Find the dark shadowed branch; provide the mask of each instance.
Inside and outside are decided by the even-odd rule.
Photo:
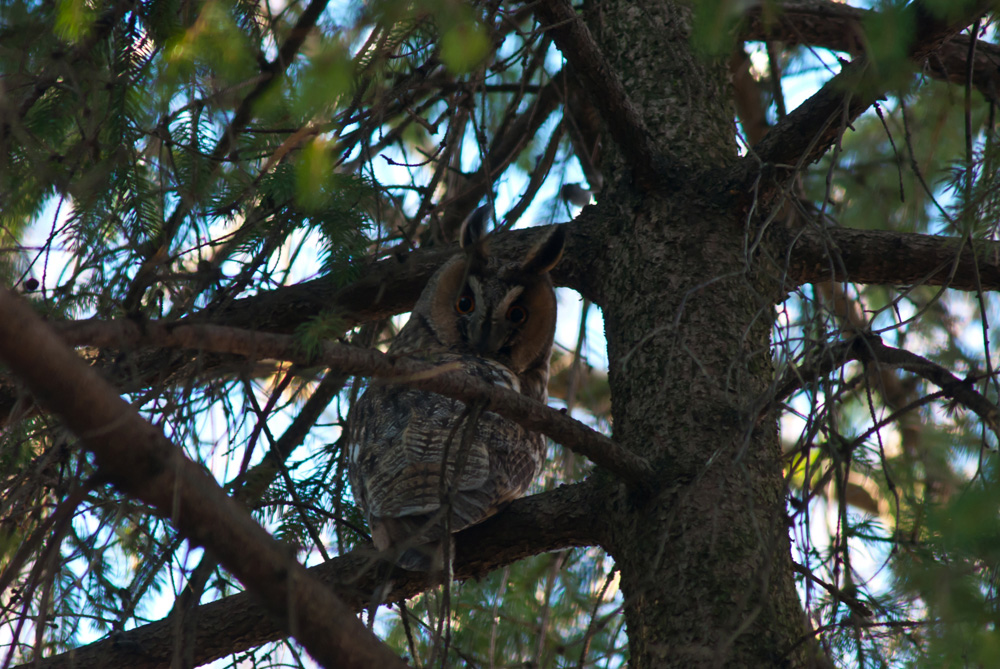
[[[359,323],[392,316],[409,310],[419,296],[431,275],[459,250],[457,245],[407,251],[402,249],[365,269],[360,277],[346,286],[338,287],[331,278],[325,277],[235,300],[225,310],[194,314],[189,320],[279,332],[292,332],[301,324],[325,312],[335,313],[341,319],[346,329]],[[601,223],[591,212],[586,212],[571,223],[566,223],[566,246],[563,258],[550,274],[557,285],[573,288],[589,299],[594,299],[590,258],[583,254],[590,229]],[[539,226],[534,228],[501,232],[490,236],[490,253],[501,257],[523,257],[538,240],[549,234],[550,226]]]
[[[847,64],[815,94],[790,113],[767,134],[746,159],[754,164],[765,163],[793,167],[808,165],[821,157],[848,126],[883,94],[878,74],[867,57],[862,55]],[[912,59],[922,61],[968,25],[989,7],[991,3],[982,1],[967,9],[959,19],[947,21],[938,18],[928,11],[922,2],[913,3],[904,10],[909,13],[916,28],[913,42],[909,54]]]
[[[20,125],[30,110],[61,78],[59,69],[53,61],[35,80],[23,98],[18,100],[15,92],[19,88],[16,84],[12,86],[5,86],[5,96],[0,102],[0,139],[12,131],[21,132]],[[130,8],[132,4],[131,0],[121,0],[110,4],[94,22],[86,37],[76,44],[68,54],[63,54],[62,58],[70,62],[74,62],[86,59],[94,48],[111,33],[118,21]],[[4,76],[10,76],[9,72]]]
[[[456,580],[478,578],[490,571],[542,552],[596,544],[599,538],[601,493],[597,485],[588,481],[515,501],[500,514],[457,535],[454,574]],[[360,611],[374,604],[395,602],[414,596],[438,583],[426,574],[395,569],[389,572],[386,565],[375,560],[371,549],[359,549],[309,570],[310,575],[326,584],[354,611]],[[201,664],[284,637],[287,633],[269,618],[253,597],[246,593],[232,596],[198,607],[192,614],[197,616],[198,626],[193,643],[195,664]],[[46,669],[99,669],[122,667],[150,669],[170,666],[176,631],[171,620],[165,619],[108,638],[43,661],[36,666]]]
[[[876,230],[860,230],[845,228],[795,230],[776,230],[774,234],[786,236],[781,248],[787,248],[787,257],[779,260],[779,266],[787,263],[785,281],[787,287],[827,280],[847,281],[865,284],[942,286],[963,291],[1000,290],[1000,242],[978,239],[967,242],[960,238]]]
[[[864,22],[878,12],[834,2],[781,2],[778,11],[765,13],[759,5],[748,10],[741,38],[748,41],[777,40],[788,46],[805,45],[846,52],[853,56],[863,54],[866,47],[864,37]],[[968,73],[969,36],[955,36],[934,53],[922,59],[921,71],[935,78],[958,84],[965,84]],[[1000,46],[978,40],[972,74],[973,85],[988,99],[995,101],[1000,93]]]
[[[486,402],[485,408],[548,436],[632,484],[641,486],[651,479],[650,465],[641,457],[622,448],[612,440],[565,414],[514,391],[478,380],[449,365],[434,365],[414,359],[390,357],[375,350],[325,343],[312,352],[306,352],[296,337],[215,326],[148,323],[121,320],[112,322],[89,321],[61,324],[59,329],[65,340],[72,345],[88,345],[120,349],[144,346],[188,349],[203,352],[234,354],[251,360],[271,358],[307,365],[323,365],[347,374],[374,376],[465,401],[482,400]]]
[[[44,405],[60,416],[94,456],[99,476],[126,494],[152,505],[189,540],[210,550],[258,598],[273,619],[301,642],[318,661],[332,667],[407,666],[386,646],[360,624],[350,608],[317,581],[235,501],[229,497],[203,469],[191,461],[156,428],[144,420],[35,315],[28,304],[5,289],[0,292],[0,357]]]

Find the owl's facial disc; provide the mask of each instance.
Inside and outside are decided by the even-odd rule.
[[[476,303],[476,309],[465,312],[464,335],[465,343],[474,351],[482,355],[503,359],[509,358],[521,326],[528,321],[529,313],[526,307],[518,303],[519,298],[524,290],[524,286],[514,286],[497,299],[496,295],[486,295],[488,292],[475,276],[469,276],[467,291],[460,298],[455,309],[461,313],[462,307],[467,307],[472,300]]]

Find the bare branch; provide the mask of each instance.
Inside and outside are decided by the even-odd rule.
[[[652,184],[655,179],[656,150],[639,111],[631,101],[617,72],[610,66],[590,32],[570,2],[566,0],[549,0],[537,4],[536,13],[544,27],[549,31],[563,55],[572,66],[575,74],[582,82],[602,116],[612,137],[621,148],[627,162],[633,167],[635,178],[639,183]]]
[[[965,244],[961,238],[886,231],[828,228],[823,230],[809,229],[797,233],[783,229],[775,233],[788,237],[778,247],[786,249],[788,263],[786,283],[796,285],[828,280],[848,281],[866,284],[943,286],[959,290],[1000,290],[1000,242],[977,239]]]
[[[116,348],[155,346],[241,355],[249,359],[273,358],[308,365],[323,365],[348,374],[376,376],[464,401],[481,400],[486,402],[485,408],[550,437],[632,484],[640,487],[651,479],[652,469],[645,459],[621,447],[613,441],[563,413],[514,391],[481,381],[447,365],[435,365],[409,358],[394,358],[373,350],[326,343],[316,353],[305,352],[298,340],[291,336],[256,332],[218,326],[147,323],[121,320],[112,322],[86,321],[61,324],[59,329],[65,340],[73,345],[87,345]]]
[[[597,509],[603,498],[597,485],[589,481],[514,501],[501,513],[456,535],[454,578],[459,581],[474,578],[527,557],[548,551],[596,544],[599,538],[600,514]],[[225,598],[199,607],[193,612],[199,623],[193,642],[195,664],[201,664],[285,637],[287,632],[271,621],[249,592]],[[414,596],[437,584],[426,574],[395,569],[389,574],[377,567],[370,549],[360,549],[308,570],[310,575],[326,584],[356,612],[375,604],[395,602]],[[40,662],[37,666],[46,669],[104,669],[114,667],[149,669],[170,666],[176,632],[172,621],[168,618],[108,638]]]
[[[747,160],[754,164],[767,163],[788,166],[808,165],[821,157],[840,135],[844,128],[877,100],[882,91],[881,84],[867,57],[859,56],[825,84],[820,90],[779,122],[753,150]],[[919,1],[910,5],[903,11],[909,12],[916,27],[913,44],[909,53],[911,59],[921,61],[968,25],[988,8],[990,3],[983,0],[964,12],[961,18],[949,22],[933,16]]]
[[[0,292],[0,356],[42,402],[60,416],[93,454],[99,475],[125,493],[152,505],[189,540],[210,550],[261,602],[277,623],[297,638],[319,662],[332,666],[368,667],[375,666],[400,667],[407,665],[359,622],[350,609],[312,576],[235,501],[227,496],[213,479],[119,397],[114,389],[74,354],[25,302],[6,289]]]
[[[781,4],[777,12],[768,12],[766,21],[763,8],[759,5],[748,10],[742,37],[746,41],[778,40],[789,46],[804,44],[858,55],[864,52],[864,32],[863,23],[874,11],[834,2],[786,2]],[[967,60],[970,38],[966,36],[955,36],[922,62],[923,71],[935,78],[964,85],[968,71]],[[1000,46],[979,41],[976,50],[972,74],[974,86],[989,100],[997,100],[1000,88]]]
[[[779,386],[771,405],[786,399],[795,391],[851,361],[858,361],[875,365],[879,368],[889,367],[902,369],[917,375],[939,387],[944,395],[972,411],[1000,438],[1000,409],[973,388],[973,381],[958,378],[942,366],[911,352],[885,345],[877,335],[864,334],[819,350],[796,368],[788,371]]]
[[[504,132],[494,138],[480,168],[464,185],[461,195],[449,204],[442,221],[442,229],[450,235],[457,231],[462,222],[476,207],[497,178],[518,156],[563,99],[566,73],[561,71],[542,87],[533,104],[507,124]]]

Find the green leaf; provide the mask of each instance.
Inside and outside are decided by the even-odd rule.
[[[915,33],[914,13],[898,5],[888,5],[867,15],[864,22],[867,52],[872,64],[876,69],[881,90],[889,90],[908,87],[913,68],[909,56]]]
[[[296,162],[296,189],[295,196],[296,204],[306,212],[316,212],[323,208],[329,200],[330,196],[329,188],[330,178],[333,173],[333,165],[327,141],[320,139],[316,139],[309,143],[301,153]]]
[[[442,61],[452,73],[460,74],[470,71],[480,64],[488,53],[490,45],[489,40],[482,26],[472,21],[463,21],[452,26],[442,33],[440,43],[440,56]]]
[[[731,51],[736,33],[736,28],[743,16],[744,10],[744,3],[733,0],[700,0],[697,4],[694,12],[691,42],[702,54],[717,55],[727,54]]]
[[[86,0],[58,0],[56,11],[55,33],[61,38],[71,43],[79,42],[88,34],[94,21],[95,14],[93,9]]]
[[[167,50],[166,59],[175,78],[190,75],[198,65],[210,67],[218,80],[217,88],[228,83],[237,83],[242,79],[252,76],[256,69],[252,56],[255,50],[248,41],[247,36],[240,28],[230,11],[223,3],[213,0],[204,5],[195,23],[182,34],[171,41]]]

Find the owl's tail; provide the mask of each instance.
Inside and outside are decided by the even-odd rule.
[[[444,551],[443,538],[445,533],[442,521],[442,513],[440,512],[398,517],[371,517],[370,522],[373,542],[378,550],[389,552],[394,562],[401,568],[412,571],[430,571],[443,569],[444,563]]]

